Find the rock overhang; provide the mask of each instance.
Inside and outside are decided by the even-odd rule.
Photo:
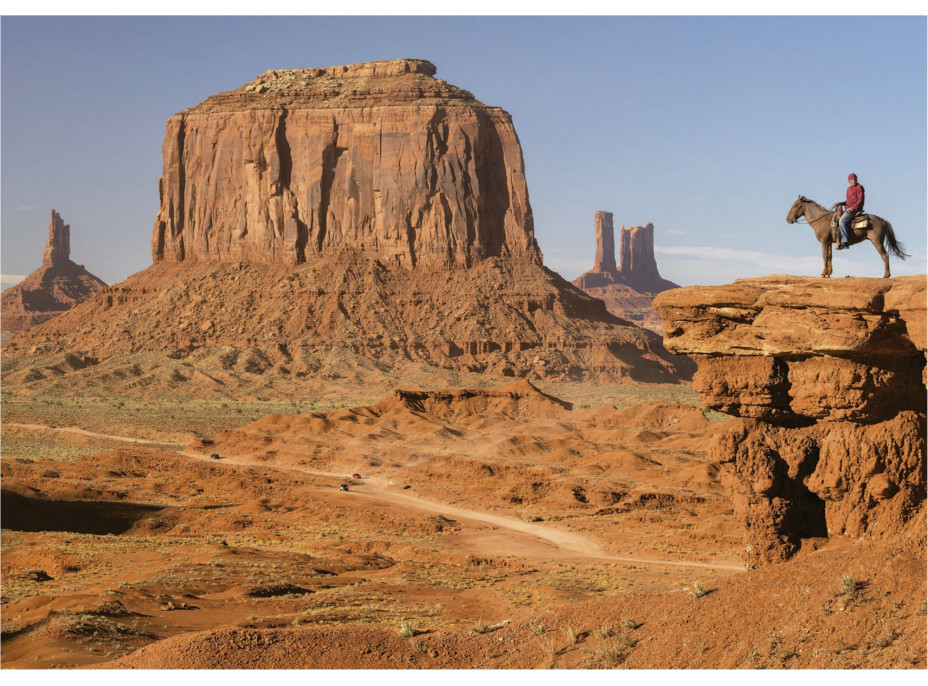
[[[722,286],[681,288],[660,294],[653,305],[665,320],[665,348],[697,362],[693,385],[707,407],[738,417],[713,447],[713,459],[720,463],[745,526],[745,558],[749,566],[784,560],[798,551],[803,539],[838,535],[855,536],[889,536],[923,507],[926,494],[925,464],[926,276],[829,280],[781,275],[740,281]]]

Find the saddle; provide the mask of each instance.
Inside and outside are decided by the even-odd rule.
[[[850,230],[862,230],[867,231],[870,227],[870,214],[860,213],[851,221]],[[838,244],[840,235],[839,232],[839,222],[840,218],[843,214],[843,210],[839,209],[833,215],[831,223],[833,243]]]

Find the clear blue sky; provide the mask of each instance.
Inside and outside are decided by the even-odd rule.
[[[52,207],[72,226],[72,258],[111,284],[151,264],[149,239],[156,211],[165,119],[215,93],[236,88],[268,69],[334,65],[401,57],[427,58],[438,66],[438,76],[511,113],[523,147],[536,233],[546,264],[571,280],[593,265],[593,212],[613,211],[617,226],[653,222],[661,275],[682,285],[727,283],[736,278],[778,273],[817,275],[821,269],[820,249],[808,227],[787,225],[784,217],[798,193],[828,205],[844,197],[847,173],[856,172],[867,191],[867,209],[890,220],[913,258],[892,264],[893,274],[926,273],[926,128],[926,18],[920,17],[2,17],[2,274],[23,276],[38,267]],[[835,255],[835,275],[881,276],[883,264],[870,244]]]

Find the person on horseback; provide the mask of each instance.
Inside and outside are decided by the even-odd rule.
[[[839,221],[840,236],[839,243],[836,248],[838,250],[848,249],[848,237],[851,224],[855,216],[863,211],[864,203],[864,187],[858,183],[857,177],[855,173],[851,173],[848,177],[850,185],[847,189],[846,197],[846,201],[835,203],[834,207],[844,206],[844,211]]]

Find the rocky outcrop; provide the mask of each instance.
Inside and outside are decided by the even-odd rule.
[[[598,210],[595,214],[596,255],[593,269],[574,280],[573,284],[585,292],[604,301],[608,310],[617,316],[659,333],[663,332],[663,322],[651,306],[655,294],[679,286],[660,277],[654,255],[654,228],[652,222],[644,226],[621,227],[620,242],[620,264],[616,266],[613,213]]]
[[[97,291],[106,286],[103,281],[70,260],[70,228],[56,211],[52,209],[49,230],[49,237],[44,248],[42,266],[16,285],[2,292],[2,331],[7,332],[19,332],[56,316],[89,298]]]
[[[670,351],[690,356],[699,366],[693,383],[707,407],[741,418],[716,445],[713,457],[721,464],[746,528],[746,561],[754,565],[787,559],[799,549],[804,539],[838,535],[875,537],[891,533],[916,512],[926,498],[925,422],[926,277],[827,280],[781,276],[737,281],[729,286],[684,288],[658,295],[653,304],[665,321],[665,345]]]
[[[535,241],[521,148],[508,112],[479,103],[472,94],[433,77],[437,68],[425,60],[403,59],[335,67],[269,71],[235,91],[217,95],[168,119],[163,146],[163,171],[159,184],[161,206],[153,227],[152,250],[154,262],[236,262],[240,260],[294,265],[325,254],[347,249],[392,266],[416,269],[467,267],[489,257],[512,257],[541,263],[541,254]]]

